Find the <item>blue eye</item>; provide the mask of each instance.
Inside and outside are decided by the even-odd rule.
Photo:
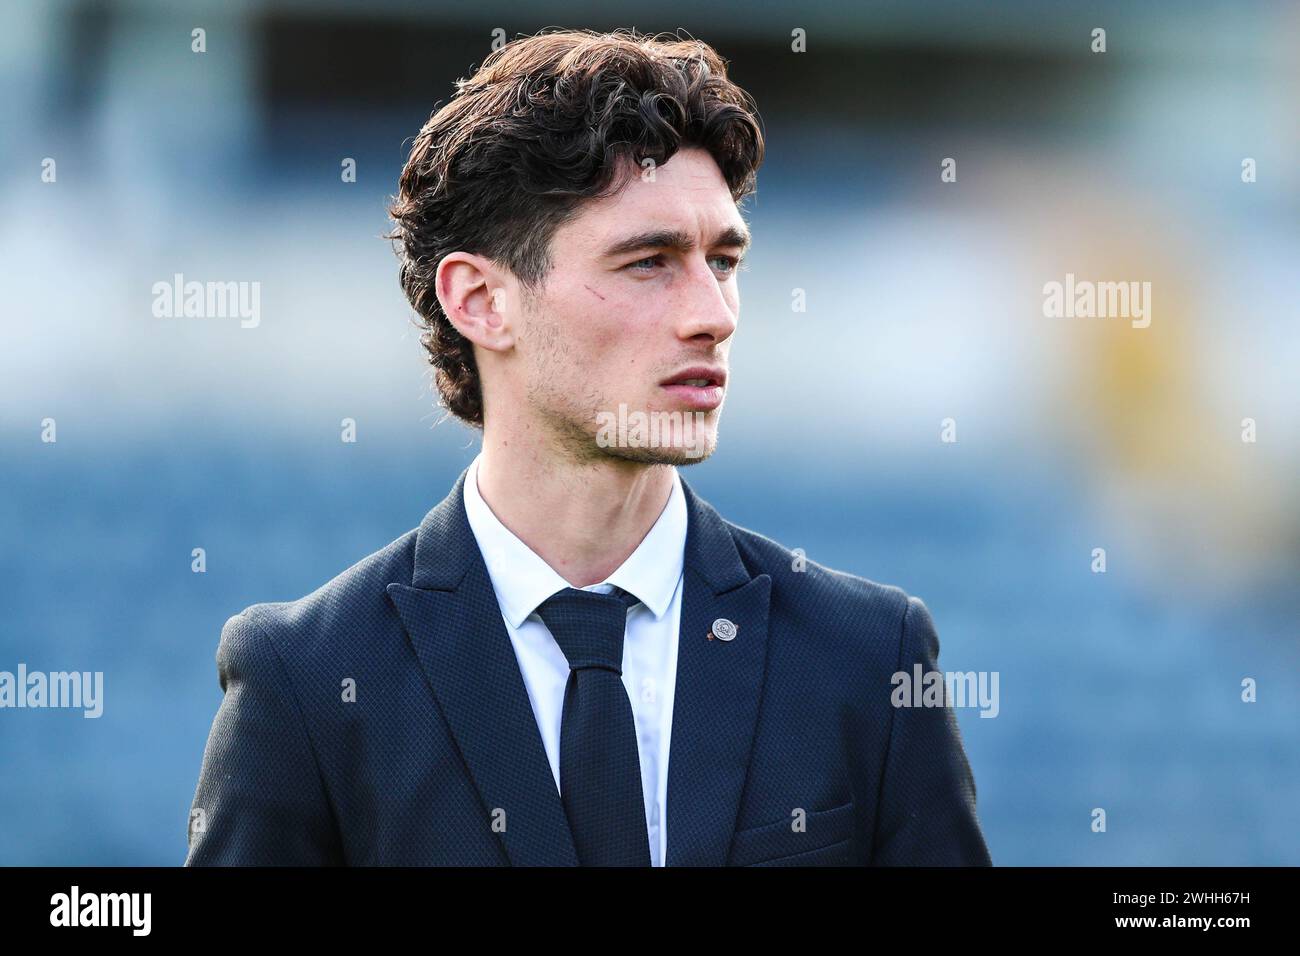
[[[654,266],[662,265],[664,257],[661,253],[626,264],[623,268],[628,270],[645,272],[654,271]],[[720,267],[715,264],[715,268],[726,275],[731,275],[737,271],[741,262],[742,258],[725,255],[717,255],[710,257],[709,261],[715,263],[719,261],[726,263],[725,267]]]

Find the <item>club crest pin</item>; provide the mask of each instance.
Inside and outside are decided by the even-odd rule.
[[[732,622],[724,618],[719,618],[712,623],[711,630],[707,638],[711,640],[715,638],[722,641],[732,641],[736,636],[739,628]]]

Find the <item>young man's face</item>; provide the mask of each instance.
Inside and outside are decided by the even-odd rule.
[[[743,254],[748,231],[716,163],[705,149],[685,148],[649,175],[635,174],[615,196],[586,202],[575,219],[557,229],[550,246],[552,268],[538,294],[524,309],[516,345],[527,414],[583,461],[609,457],[645,462],[687,464],[706,459],[716,447],[717,425],[727,386],[729,346],[740,313],[736,262]]]

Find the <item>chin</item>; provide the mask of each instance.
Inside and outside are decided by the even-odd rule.
[[[598,455],[619,460],[655,464],[688,465],[705,460],[714,452],[717,442],[718,409],[710,412],[649,407],[647,411],[620,401],[616,411],[600,410],[594,414],[596,425],[594,436]]]
[[[611,447],[599,449],[606,457],[638,463],[683,466],[700,463],[711,456],[716,447],[716,440],[711,440],[683,446],[636,447]]]

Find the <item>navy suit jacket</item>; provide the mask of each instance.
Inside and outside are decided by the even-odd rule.
[[[187,865],[577,865],[574,845],[517,660],[463,505],[464,471],[447,497],[414,529],[298,601],[253,605],[225,623],[216,656],[223,697],[207,742],[190,819]],[[688,512],[678,659],[667,788],[667,865],[988,865],[991,861],[977,820],[975,785],[951,707],[892,707],[893,673],[937,669],[938,639],[925,604],[898,589],[808,562],[768,538],[726,521],[682,481]],[[734,640],[709,639],[718,617],[738,625]]]

